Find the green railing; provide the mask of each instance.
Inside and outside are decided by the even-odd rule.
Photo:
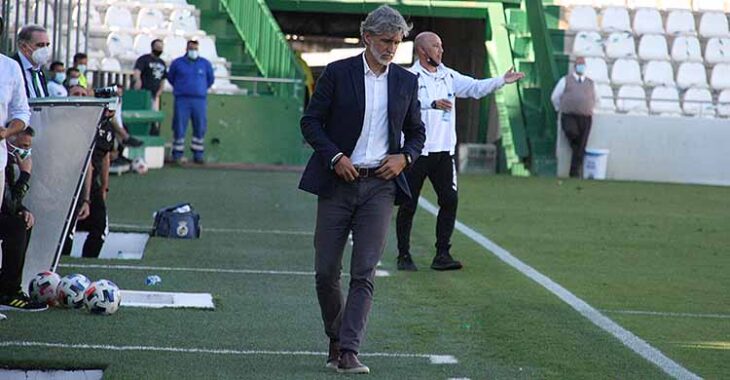
[[[301,68],[276,21],[264,0],[220,0],[221,6],[228,14],[240,36],[244,42],[246,51],[252,58],[263,76],[271,78],[282,78],[300,80],[304,81],[304,75]],[[293,86],[286,84],[271,84],[274,93],[280,96],[303,98],[304,94],[304,86]]]

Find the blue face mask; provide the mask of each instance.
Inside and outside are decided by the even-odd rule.
[[[586,69],[586,65],[584,64],[579,64],[575,66],[575,71],[578,75],[582,75],[585,73]]]
[[[56,83],[61,84],[65,81],[66,77],[66,74],[62,72],[57,72],[54,76],[54,78],[53,78]]]

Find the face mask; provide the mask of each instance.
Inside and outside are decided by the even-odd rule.
[[[30,157],[32,152],[32,148],[26,149],[20,148],[8,143],[11,149],[11,153],[16,156],[20,158],[20,160],[24,160]]]
[[[163,51],[161,50],[152,50],[152,54],[157,57],[160,57],[162,55]]]
[[[79,79],[77,78],[70,78],[68,82],[70,88],[71,87],[79,85]]]
[[[87,69],[86,65],[78,65],[77,68],[81,73],[82,75],[85,74],[85,73]]]
[[[61,84],[65,81],[66,77],[66,74],[61,72],[57,72],[54,77],[54,81],[59,84]]]
[[[199,51],[197,50],[188,50],[187,53],[188,58],[192,60],[196,60],[199,56]]]
[[[575,72],[580,75],[582,75],[585,73],[586,69],[586,65],[584,64],[579,64],[575,66]]]
[[[43,47],[37,49],[33,52],[31,57],[34,62],[39,66],[44,65],[47,63],[50,57],[51,52],[49,47]]]

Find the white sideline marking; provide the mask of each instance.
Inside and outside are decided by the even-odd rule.
[[[238,233],[261,234],[293,235],[306,236],[313,236],[314,232],[305,231],[283,230],[246,229],[213,228],[203,227],[202,230],[203,233],[209,232],[220,233]],[[152,231],[152,226],[130,224],[110,223],[109,228],[127,228]]]
[[[602,311],[609,313],[636,315],[664,316],[671,317],[679,317],[702,318],[730,319],[730,315],[726,314],[717,314],[695,313],[673,312],[642,311],[638,310],[611,310],[605,309]]]
[[[281,275],[300,276],[314,276],[316,272],[294,271],[255,270],[245,269],[204,268],[167,267],[129,265],[112,265],[90,264],[70,264],[59,264],[59,267],[70,268],[95,269],[130,270],[153,271],[167,271],[190,272],[220,273],[241,274]],[[390,272],[384,270],[376,270],[376,277],[390,277]],[[341,273],[345,277],[350,275],[347,273]]]
[[[197,353],[227,355],[269,355],[292,356],[327,356],[328,352],[302,351],[286,351],[252,350],[216,349],[143,346],[124,346],[104,345],[82,344],[71,344],[44,342],[22,341],[9,341],[5,342],[0,342],[0,347],[41,347],[75,349],[89,349],[119,351],[155,351],[162,352]],[[417,354],[409,353],[359,353],[359,357],[405,358],[427,359],[433,364],[457,364],[458,360],[454,357],[450,355]]]
[[[213,309],[215,308],[211,294],[207,293],[188,293],[166,292],[134,291],[132,290],[121,290],[121,306],[130,307],[153,308],[190,308]]]
[[[491,252],[501,260],[539,284],[562,300],[597,326],[614,336],[625,345],[645,359],[659,367],[666,373],[675,378],[682,379],[701,379],[701,378],[668,357],[645,341],[619,325],[554,281],[520,260],[506,250],[479,233],[457,220],[455,228],[484,248]],[[421,196],[418,203],[421,207],[434,216],[438,215],[438,208]]]

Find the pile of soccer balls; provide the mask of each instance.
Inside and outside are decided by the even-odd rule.
[[[84,307],[92,314],[105,315],[112,315],[118,310],[121,300],[121,295],[118,286],[111,281],[104,279],[99,280],[92,283],[87,277],[81,274],[70,274],[62,278],[54,272],[47,271],[38,274],[32,279],[29,285],[29,291],[31,299],[37,302],[45,303],[51,306],[57,306],[63,308],[78,309]]]

